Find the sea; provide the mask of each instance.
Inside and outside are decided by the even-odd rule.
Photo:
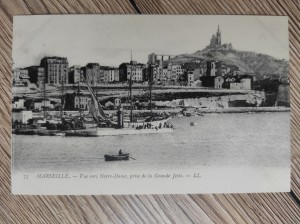
[[[286,112],[271,112],[269,113],[247,113],[207,114],[197,117],[176,117],[170,120],[175,128],[173,133],[115,136],[89,137],[43,136],[13,135],[13,161],[12,168],[14,173],[61,172],[101,172],[126,171],[173,170],[196,169],[200,167],[212,168],[225,167],[252,167],[279,168],[288,169],[290,165],[290,114]],[[125,153],[129,153],[132,158],[128,161],[121,161],[105,162],[104,154],[117,154],[120,149]],[[196,122],[196,126],[191,126],[190,122]]]

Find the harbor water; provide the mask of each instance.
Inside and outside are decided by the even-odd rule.
[[[170,121],[175,127],[174,133],[117,136],[87,137],[41,136],[13,135],[13,173],[24,172],[80,172],[84,171],[95,172],[122,170],[165,170],[178,170],[188,168],[193,169],[199,167],[265,167],[288,168],[290,159],[289,112],[279,113],[208,114],[198,117],[176,117]],[[134,159],[124,161],[104,162],[104,155],[109,153],[116,154],[120,150],[130,154]],[[190,126],[190,122],[196,122],[197,126]]]

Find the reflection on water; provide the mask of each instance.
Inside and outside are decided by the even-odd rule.
[[[114,136],[109,136],[89,138],[85,137],[31,136],[13,135],[14,155],[14,163],[13,167],[15,172],[26,172],[53,171],[57,172],[80,171],[108,171],[129,169],[131,170],[170,169],[168,170],[189,168],[230,166],[235,167],[289,167],[290,156],[289,141],[289,113],[252,113],[250,114],[208,114],[203,117],[188,117],[175,118],[171,120],[175,127],[174,133],[142,135]],[[107,153],[116,153],[120,150],[128,153],[137,160],[114,162],[105,162],[103,156]],[[197,122],[198,126],[190,126],[191,121]]]

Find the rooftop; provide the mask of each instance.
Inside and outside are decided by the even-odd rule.
[[[88,68],[93,68],[95,66],[99,66],[100,68],[100,64],[98,63],[89,63],[85,66]]]

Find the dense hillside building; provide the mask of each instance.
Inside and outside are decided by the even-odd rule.
[[[171,80],[177,81],[181,78],[185,71],[185,70],[181,68],[181,65],[171,65]]]
[[[85,73],[84,75],[87,83],[91,85],[95,85],[101,82],[101,68],[99,64],[100,63],[88,63],[85,68]]]
[[[245,90],[251,90],[252,86],[251,84],[252,82],[251,78],[242,78],[240,81],[240,82],[242,85],[242,89]]]
[[[155,64],[148,64],[146,72],[146,78],[145,76],[144,81],[148,81],[152,82],[156,80],[157,74],[157,65]]]
[[[114,80],[112,81],[119,82],[120,81],[119,70],[118,68],[114,68]]]
[[[143,71],[146,66],[144,65],[146,64],[137,63],[136,61],[132,61],[129,63],[122,63],[119,67],[119,81],[122,82],[130,80],[130,78],[131,78],[133,82],[142,82],[143,80]]]
[[[161,54],[152,53],[148,55],[148,60],[147,65],[156,66],[155,73],[153,76],[153,79],[159,81],[165,81],[169,79],[170,79],[171,73],[171,69],[167,64],[166,66],[167,61],[169,61],[173,56],[171,55]]]
[[[69,73],[69,78],[68,82],[71,84],[75,84],[81,82],[83,82],[83,71],[79,65],[75,65],[71,67],[70,66]]]
[[[13,70],[13,85],[22,85],[29,80],[28,69],[26,68],[17,68]]]
[[[103,70],[103,80],[105,83],[109,83],[114,81],[115,79],[115,69],[111,67],[106,66],[104,67],[101,66],[101,70]]]
[[[29,66],[31,67],[27,67],[28,71],[29,78],[30,82],[35,84],[39,87],[40,87],[44,84],[45,78],[45,71],[44,67],[38,66]]]
[[[68,93],[65,95],[66,103],[64,109],[68,111],[69,110],[79,110],[84,111],[89,109],[90,101],[91,97],[90,95],[86,95],[81,93],[77,93],[76,92],[72,93]]]
[[[46,83],[51,84],[68,84],[68,76],[69,66],[68,61],[66,57],[44,57],[41,61],[40,66],[44,68],[45,74],[45,79]]]

